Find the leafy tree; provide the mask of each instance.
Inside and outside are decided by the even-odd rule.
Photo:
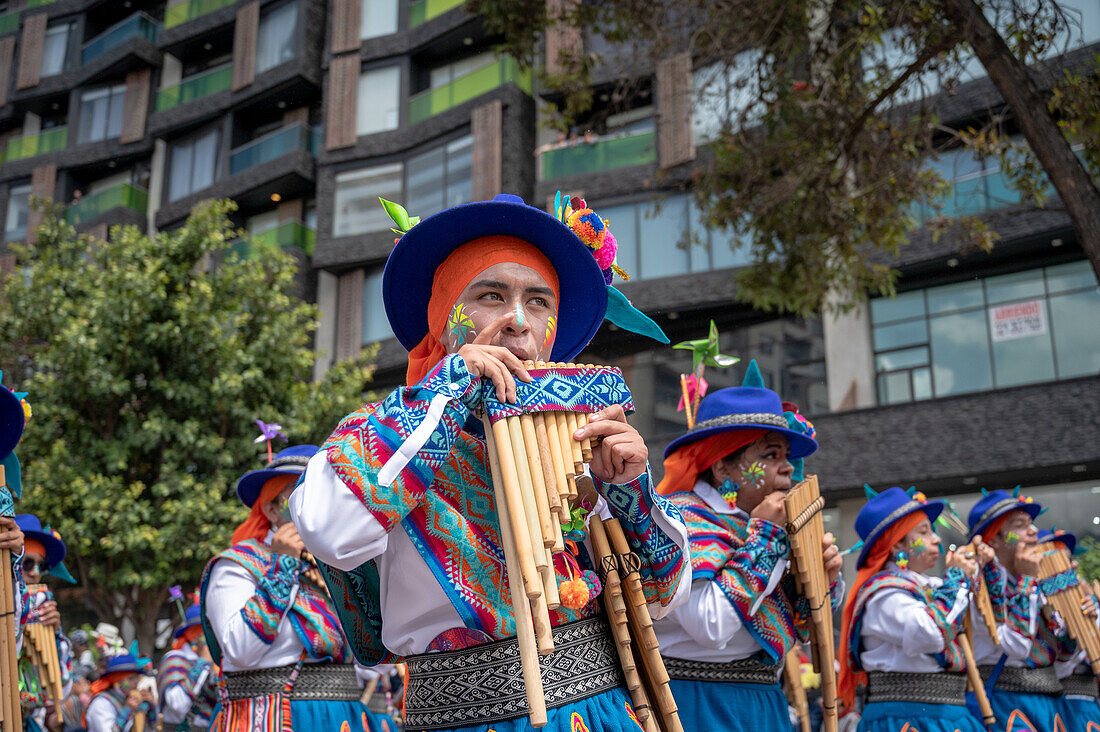
[[[1100,580],[1100,539],[1089,536],[1081,537],[1080,546],[1085,552],[1076,558],[1078,565],[1078,571],[1082,578],[1091,581],[1096,580]]]
[[[0,340],[5,343],[5,375],[28,393],[35,412],[20,451],[25,463],[22,509],[36,512],[60,531],[69,546],[70,564],[100,617],[109,621],[131,620],[142,651],[152,651],[156,619],[172,584],[194,587],[207,560],[227,545],[231,531],[246,513],[235,497],[236,478],[266,462],[266,448],[252,442],[258,431],[252,419],[281,422],[292,442],[321,441],[341,416],[359,406],[370,371],[366,360],[338,365],[319,383],[309,382],[315,355],[310,345],[319,312],[291,294],[295,269],[292,256],[272,247],[245,261],[226,250],[237,234],[227,218],[236,205],[222,200],[199,205],[182,228],[150,237],[133,227],[115,228],[106,242],[79,235],[52,209],[38,230],[36,245],[19,250],[22,270],[6,279],[0,299]]]
[[[966,144],[1017,164],[1021,152],[1007,140],[1007,131],[1021,129],[1034,155],[1015,177],[1021,192],[1042,200],[1049,176],[1072,218],[1081,241],[1100,277],[1100,193],[1065,140],[1084,141],[1096,132],[1096,96],[1081,101],[1074,92],[1095,90],[1095,68],[1043,67],[1044,78],[1027,66],[1067,47],[1067,38],[1080,17],[1052,0],[894,0],[882,3],[859,0],[604,0],[467,0],[467,7],[503,38],[503,49],[525,63],[535,63],[549,29],[555,31],[558,64],[541,78],[555,96],[559,126],[598,127],[603,117],[632,106],[640,94],[649,94],[647,79],[655,61],[683,51],[695,60],[695,91],[722,127],[696,164],[692,185],[702,213],[710,225],[732,229],[751,247],[754,265],[739,272],[739,290],[755,307],[807,314],[826,302],[843,308],[870,292],[891,292],[897,273],[887,264],[920,224],[912,214],[916,207],[938,210],[947,184],[925,161],[945,147]],[[977,58],[1008,104],[985,112],[976,129],[950,129],[941,123],[935,92],[952,94]],[[928,224],[937,236],[949,228],[969,246],[992,247],[997,236],[979,216],[953,222],[940,217]],[[604,106],[595,106],[592,81],[599,82]],[[601,44],[613,50],[603,57],[589,50]],[[1093,177],[1098,172],[1095,156],[1088,159]]]

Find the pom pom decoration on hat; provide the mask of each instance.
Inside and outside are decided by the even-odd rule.
[[[672,348],[692,351],[692,373],[680,375],[682,397],[678,406],[678,411],[684,411],[688,428],[692,429],[695,423],[699,404],[702,398],[706,393],[708,385],[703,376],[706,366],[727,367],[736,363],[741,359],[720,353],[718,339],[719,335],[715,322],[711,320],[707,338],[684,341],[676,344]],[[742,386],[763,386],[762,378],[759,385],[746,383]],[[750,369],[754,367],[755,361],[750,364]],[[746,380],[750,375],[746,374]]]

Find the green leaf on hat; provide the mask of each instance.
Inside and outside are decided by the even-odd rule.
[[[378,198],[384,209],[398,227],[392,230],[399,234],[402,234],[408,231],[414,224],[411,220],[405,208],[399,204],[380,197]]]
[[[691,350],[693,354],[693,370],[698,371],[700,364],[718,367],[726,367],[739,362],[739,358],[721,354],[719,350],[718,337],[718,331],[713,319],[710,323],[710,330],[707,338],[685,341],[672,346],[676,349]]]

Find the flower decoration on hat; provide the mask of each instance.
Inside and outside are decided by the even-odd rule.
[[[609,223],[588,207],[583,199],[564,195],[559,191],[555,198],[555,214],[580,240],[592,253],[603,274],[606,285],[611,286],[615,275],[624,280],[629,280],[629,275],[615,264],[618,242],[610,231]]]

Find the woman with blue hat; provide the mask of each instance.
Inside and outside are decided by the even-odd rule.
[[[103,674],[91,686],[92,697],[87,707],[84,719],[88,732],[124,732],[131,729],[136,714],[144,713],[147,721],[153,721],[157,715],[152,694],[148,689],[138,689],[138,683],[143,676],[136,658],[128,653],[109,658]]]
[[[809,422],[792,420],[803,428],[791,428],[778,394],[764,387],[754,360],[749,366],[743,386],[714,391],[701,401],[694,427],[670,443],[665,452],[665,475],[657,490],[681,510],[690,537],[691,589],[688,600],[654,625],[685,729],[757,730],[789,728],[787,702],[778,680],[788,651],[804,640],[810,608],[784,575],[790,558],[783,497],[793,487],[794,461],[817,451]],[[826,536],[822,548],[835,608],[843,599],[843,583],[839,581],[842,560],[830,534]]]
[[[220,665],[224,678],[224,692],[210,728],[219,732],[249,732],[254,729],[339,730],[344,723],[360,730],[366,707],[359,703],[359,684],[335,609],[323,583],[304,557],[304,545],[288,514],[286,502],[317,448],[311,445],[291,446],[277,453],[264,469],[248,472],[238,481],[237,495],[251,513],[232,535],[233,545],[209,562],[201,583],[202,622],[212,660]]]
[[[963,630],[971,580],[978,578],[979,564],[992,560],[990,548],[978,542],[978,558],[948,551],[946,558],[947,571],[942,578],[928,575],[940,558],[940,540],[932,525],[944,508],[943,501],[927,500],[921,493],[892,488],[877,494],[867,488],[870,499],[857,515],[855,527],[864,545],[857,561],[858,574],[844,609],[841,635],[839,692],[843,702],[851,708],[859,681],[867,684],[868,696],[858,730],[893,732],[907,728],[924,732],[983,732],[982,724],[970,714],[965,703],[966,664],[956,635]]]
[[[194,732],[208,729],[213,717],[213,711],[217,701],[217,689],[218,671],[214,666],[201,624],[201,607],[197,603],[187,608],[182,624],[174,631],[172,649],[165,654],[158,667],[157,684],[160,700],[160,708],[165,730],[172,730],[176,732]]]
[[[407,385],[345,418],[315,458],[291,500],[291,512],[308,549],[333,569],[328,577],[352,643],[358,660],[368,666],[404,656],[409,664],[405,725],[409,728],[515,731],[529,729],[515,624],[495,502],[478,413],[484,389],[493,388],[500,401],[515,401],[516,383],[530,381],[523,360],[571,361],[588,344],[613,304],[617,324],[628,314],[626,300],[609,286],[614,253],[606,222],[578,201],[562,202],[557,217],[524,204],[517,196],[501,195],[492,200],[451,207],[409,227],[396,216],[403,234],[388,258],[383,278],[383,300],[395,335],[410,352]],[[657,613],[676,602],[686,584],[683,526],[650,491],[645,442],[627,422],[621,406],[598,411],[572,438],[603,438],[590,465],[598,497],[594,510],[618,517],[642,564],[642,588]],[[542,656],[549,731],[637,729],[607,628],[591,595],[588,602],[550,612],[557,651]],[[583,663],[562,645],[586,648]],[[571,570],[558,561],[558,581],[569,579]]]
[[[0,489],[0,549],[8,549],[12,559],[11,567],[16,623],[16,648],[22,648],[22,628],[27,619],[28,605],[25,581],[21,571],[21,557],[24,547],[24,536],[15,519],[13,496],[18,498],[20,485],[19,462],[14,452],[23,434],[29,409],[25,401],[8,388],[0,384],[0,465],[5,471],[4,489]]]

